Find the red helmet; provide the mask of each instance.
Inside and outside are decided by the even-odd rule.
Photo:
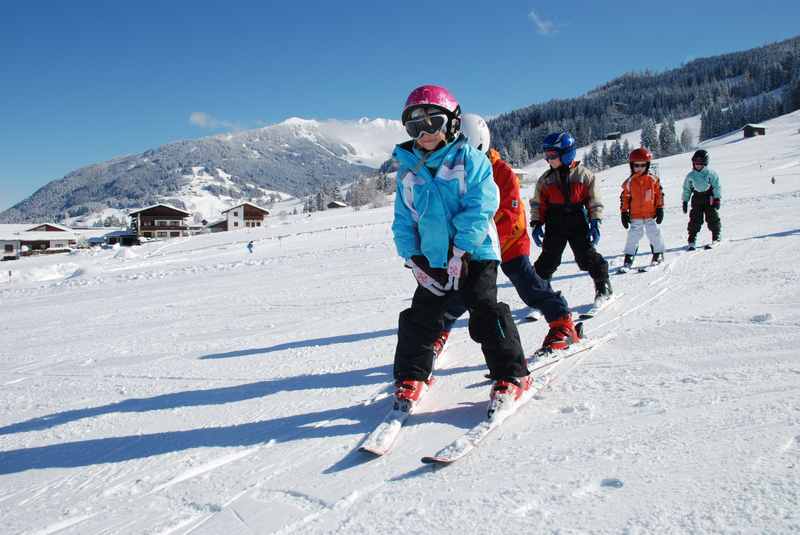
[[[632,151],[629,156],[629,163],[638,162],[650,162],[652,159],[652,154],[649,150],[644,147],[640,147]]]

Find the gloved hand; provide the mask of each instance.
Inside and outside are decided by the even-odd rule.
[[[656,209],[656,215],[655,220],[658,225],[662,223],[664,216],[664,212],[663,207],[659,207],[657,208]]]
[[[682,210],[685,215],[688,211],[688,203],[687,201],[683,201],[682,204]]]
[[[418,284],[437,296],[445,296],[445,289],[442,283],[439,279],[446,278],[446,271],[439,268],[431,268],[426,257],[420,255],[416,255],[406,260],[406,266],[410,268]]]
[[[631,221],[630,212],[626,211],[622,211],[624,212],[621,212],[621,220],[622,226],[626,229],[628,229]]]
[[[600,235],[601,235],[599,227],[600,223],[600,219],[592,219],[590,223],[590,230],[589,235],[592,245],[596,245],[600,240]]]
[[[544,229],[542,224],[538,221],[531,221],[532,229],[532,236],[535,243],[538,247],[542,247],[542,242],[544,238]]]
[[[468,275],[468,264],[470,255],[457,247],[452,248],[453,255],[449,260],[447,269],[448,279],[447,283],[444,288],[445,291],[454,290],[459,290],[461,283]]]
[[[710,201],[711,206],[716,209],[719,209],[721,205],[721,199],[712,197]]]

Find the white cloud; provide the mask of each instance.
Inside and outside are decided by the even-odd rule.
[[[192,112],[189,118],[189,122],[194,125],[203,128],[207,128],[211,129],[222,128],[237,129],[236,125],[230,121],[226,121],[215,118],[209,114],[204,112]]]
[[[554,23],[537,14],[535,10],[531,10],[528,15],[528,16],[534,24],[536,28],[537,33],[544,35],[548,35],[556,32],[557,31]]]

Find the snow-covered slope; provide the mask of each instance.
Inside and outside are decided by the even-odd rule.
[[[668,246],[666,269],[612,278],[619,301],[586,325],[589,335],[617,334],[516,416],[467,459],[439,471],[420,464],[420,456],[433,453],[483,416],[488,393],[483,360],[462,319],[457,325],[435,388],[391,455],[375,461],[356,452],[362,437],[386,412],[398,313],[407,306],[415,283],[394,252],[390,233],[391,209],[326,211],[309,217],[272,218],[269,227],[148,244],[128,251],[100,251],[6,262],[0,274],[0,508],[4,533],[155,534],[552,532],[573,533],[796,533],[800,528],[800,351],[800,116],[800,112],[769,121],[765,138],[714,140],[707,148],[723,182],[723,245],[715,251],[683,252],[687,219],[680,209],[679,193],[689,154],[660,160],[668,206],[662,227]],[[599,174],[607,211],[599,250],[615,265],[620,264],[625,233],[618,221],[617,195],[626,170],[618,167]],[[592,284],[567,257],[552,282],[577,309],[591,301]],[[541,342],[547,327],[540,322],[518,327],[525,347],[532,352]],[[510,284],[501,277],[499,294],[517,312],[523,307]],[[252,255],[244,247],[250,239],[256,244]]]

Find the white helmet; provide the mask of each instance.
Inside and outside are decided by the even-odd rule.
[[[466,135],[471,146],[482,152],[487,153],[490,147],[490,133],[489,128],[485,120],[480,115],[469,113],[464,113],[461,118],[461,131]]]

